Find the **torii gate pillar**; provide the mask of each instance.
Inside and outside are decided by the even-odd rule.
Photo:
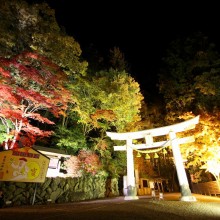
[[[133,149],[132,146],[132,139],[128,139],[126,140],[127,156],[127,194],[124,199],[127,200],[132,200],[139,199],[139,197],[137,195],[137,189],[135,184],[134,167]]]
[[[174,132],[170,132],[169,135],[169,137],[171,141],[171,145],[173,153],[174,160],[178,178],[181,193],[181,197],[180,200],[183,201],[196,201],[196,197],[192,196],[188,181],[186,174],[182,157],[179,146],[178,140],[176,137],[176,133]]]

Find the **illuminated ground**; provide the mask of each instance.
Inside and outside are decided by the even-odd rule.
[[[71,220],[95,220],[99,219],[106,220],[113,220],[136,219],[140,220],[144,219],[157,220],[157,219],[164,220],[184,219],[191,220],[203,220],[220,219],[220,198],[193,194],[197,198],[197,202],[189,202],[179,201],[180,193],[169,193],[164,195],[164,200],[154,200],[149,196],[143,196],[136,200],[124,200],[124,197],[120,197],[114,198],[80,202],[75,203],[61,204],[39,205],[16,207],[9,207],[0,210],[0,220],[5,220],[14,219],[18,220],[22,219],[29,220],[36,220],[34,219],[43,220]]]

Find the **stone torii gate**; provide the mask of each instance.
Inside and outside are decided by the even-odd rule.
[[[195,128],[195,125],[199,123],[199,116],[189,119],[189,120],[172,125],[158,128],[140,131],[134,132],[121,133],[111,132],[106,132],[109,137],[113,140],[126,140],[126,146],[114,146],[115,151],[127,151],[127,180],[128,192],[124,199],[129,200],[140,199],[137,195],[137,191],[135,181],[134,169],[134,165],[133,150],[143,150],[155,148],[159,148],[163,149],[165,147],[171,146],[172,150],[179,183],[181,192],[181,196],[180,201],[196,201],[196,197],[192,196],[185,170],[183,161],[179,146],[181,144],[189,143],[194,141],[194,137],[192,136],[180,138],[176,138],[176,133],[186,131]],[[164,141],[154,142],[153,138],[158,136],[164,136],[169,137]],[[132,141],[137,139],[145,139],[146,144],[138,144],[134,145]]]

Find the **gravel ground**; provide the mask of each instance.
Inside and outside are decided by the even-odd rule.
[[[191,202],[179,201],[180,193],[169,193],[164,195],[164,200],[153,199],[149,196],[142,196],[137,200],[124,200],[124,197],[120,197],[87,201],[63,204],[35,205],[31,206],[11,207],[0,209],[0,220],[18,220],[22,219],[23,220],[69,220],[127,220],[131,219],[144,220],[182,220],[180,219],[189,220],[220,220],[220,198],[195,194],[197,201]]]
[[[171,220],[172,219],[188,219],[197,220],[195,219],[201,220],[220,219],[220,203],[212,202],[206,203],[208,202],[192,202],[172,201],[155,201],[150,203],[149,202],[147,209],[151,212],[157,213],[156,219],[164,220],[167,219]],[[155,218],[150,218],[153,219]]]

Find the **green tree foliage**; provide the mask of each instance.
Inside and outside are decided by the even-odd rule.
[[[150,102],[146,104],[145,100],[142,100],[141,108],[140,110],[141,120],[130,124],[130,128],[129,130],[133,131],[137,131],[151,129],[159,127],[164,126],[165,108],[163,102],[163,100],[159,99],[157,100],[155,97],[154,103]]]
[[[103,163],[105,168],[108,172],[109,176],[115,178],[113,177],[118,178],[119,176],[123,176],[127,174],[127,160],[126,153],[124,152],[117,151],[112,153],[111,158],[108,158],[110,159],[103,161],[106,163]],[[112,149],[113,149],[113,146],[110,145]]]
[[[167,52],[167,56],[163,59],[164,63],[163,71],[159,75],[159,88],[164,97],[166,105],[167,115],[167,121],[174,121],[181,115],[186,112],[192,112],[195,114],[201,114],[204,110],[211,112],[214,110],[214,106],[220,105],[216,102],[218,98],[218,86],[217,86],[219,78],[220,57],[215,48],[214,44],[208,43],[208,38],[199,33],[191,37],[184,39],[179,39],[171,43],[170,47]]]
[[[118,131],[124,131],[128,123],[134,122],[140,120],[140,114],[141,102],[143,98],[142,94],[140,92],[139,84],[130,76],[124,72],[120,72],[112,69],[108,71],[103,71],[96,73],[97,74],[82,81],[80,81],[78,87],[74,89],[77,89],[74,94],[78,94],[79,105],[76,109],[80,117],[79,121],[87,127],[84,131],[89,131],[92,129],[100,129],[104,131],[113,127]]]
[[[113,49],[110,49],[109,62],[111,67],[116,70],[121,71],[125,71],[127,72],[129,70],[127,60],[126,62],[125,57],[124,55],[118,47],[113,47]]]
[[[200,167],[210,159],[210,153],[220,144],[218,135],[220,126],[219,119],[219,105],[220,89],[219,85],[220,75],[220,58],[219,54],[215,48],[215,45],[209,42],[207,37],[206,37],[200,33],[190,37],[174,41],[168,50],[167,56],[164,59],[164,67],[163,72],[159,75],[160,79],[159,88],[164,97],[166,105],[166,117],[167,123],[173,123],[183,119],[185,120],[195,116],[196,115],[200,115],[200,123],[196,127],[196,129],[192,131],[195,135],[196,140],[194,144],[181,147],[182,152],[188,159],[188,167],[195,170],[195,167]]]
[[[49,7],[46,3],[38,4],[29,4],[23,0],[0,0],[1,7],[0,8],[0,55],[5,57],[20,53],[25,50],[35,51],[51,59],[55,63],[64,68],[68,72],[72,74],[84,74],[87,66],[87,62],[81,60],[81,50],[80,45],[76,42],[74,38],[67,35],[60,28],[55,17],[55,11]]]
[[[89,74],[93,74],[95,72],[99,72],[105,70],[113,69],[118,71],[121,72],[125,71],[126,72],[130,72],[129,64],[128,63],[123,52],[121,51],[119,47],[114,47],[112,48],[107,52],[99,50],[92,44],[90,44],[88,48],[85,48],[84,53],[85,58],[89,63],[88,68],[88,72]]]
[[[57,147],[66,151],[70,154],[75,155],[77,155],[80,150],[82,149],[86,149],[88,148],[87,144],[88,145],[86,137],[83,132],[82,127],[82,126],[72,119],[71,118],[67,127],[60,124],[57,125],[55,130],[54,131],[53,138],[49,141],[51,141],[53,146],[57,146]]]

